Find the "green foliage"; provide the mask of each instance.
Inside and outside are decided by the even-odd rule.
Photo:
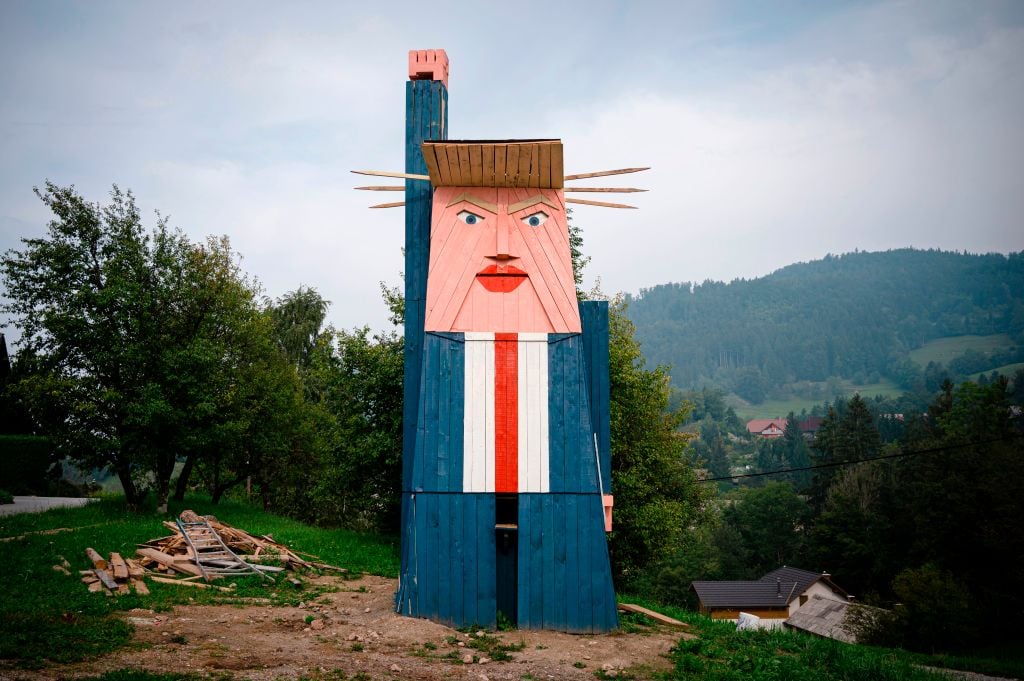
[[[802,381],[827,382],[831,377],[867,384],[886,376],[908,389],[923,387],[923,371],[910,358],[910,352],[935,339],[969,334],[998,335],[1010,344],[975,348],[982,357],[968,357],[962,369],[980,370],[1021,361],[1024,347],[1024,253],[978,255],[905,249],[880,253],[855,253],[789,266],[760,279],[660,285],[643,291],[630,301],[629,313],[649,361],[673,365],[673,382],[678,388],[718,387],[756,403],[768,397],[785,397],[785,387]],[[801,407],[790,405],[766,416],[777,416]],[[833,399],[835,394],[819,395],[818,400]]]
[[[640,571],[679,545],[686,528],[699,521],[705,513],[709,491],[697,484],[692,470],[687,464],[686,439],[680,437],[675,428],[687,418],[686,407],[667,412],[670,393],[668,372],[665,367],[645,368],[632,323],[627,319],[620,303],[610,305],[610,367],[612,470],[616,520],[610,539],[610,552],[617,583],[640,577]]]
[[[152,485],[164,506],[176,457],[216,444],[226,403],[230,403],[257,331],[254,287],[240,271],[226,238],[195,245],[161,218],[150,232],[145,231],[133,196],[114,187],[108,206],[89,203],[71,187],[63,188],[49,182],[37,194],[54,215],[43,238],[23,240],[24,251],[9,250],[0,262],[0,274],[10,297],[3,309],[14,314],[23,330],[22,350],[36,359],[36,369],[18,383],[17,390],[60,451],[85,468],[111,467],[117,474],[130,504],[139,505],[145,490]]]
[[[287,488],[278,490],[274,505],[298,517],[322,524],[397,532],[400,502],[402,434],[403,339],[394,333],[371,334],[368,328],[340,332],[321,338],[304,375],[307,398],[324,416],[318,427],[324,445],[318,458],[303,470],[292,470],[294,478]]]
[[[14,502],[14,498],[12,494],[8,490],[4,489],[0,489],[0,504],[10,504]]]
[[[839,470],[836,464],[873,458],[879,454],[881,447],[881,439],[867,404],[858,394],[848,401],[830,408],[815,438],[813,464],[832,466],[815,470],[810,491],[811,502],[818,510],[822,506],[829,486]]]
[[[276,301],[270,308],[270,313],[274,326],[274,335],[287,359],[298,367],[307,366],[321,330],[330,303],[322,298],[314,288],[300,287],[296,291],[287,293]]]
[[[723,513],[724,522],[738,531],[747,573],[746,578],[755,579],[768,572],[784,565],[797,565],[804,552],[804,532],[809,516],[809,509],[806,503],[787,483],[769,482],[764,487],[744,490],[736,502],[726,507]]]
[[[49,481],[48,471],[52,463],[52,445],[47,437],[28,435],[0,435],[0,450],[3,454],[0,458],[0,486],[17,494],[45,494]]]

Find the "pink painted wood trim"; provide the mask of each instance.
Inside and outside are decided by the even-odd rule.
[[[409,61],[409,80],[439,80],[448,88],[449,66],[449,61],[445,49],[435,50],[410,50],[408,55]]]

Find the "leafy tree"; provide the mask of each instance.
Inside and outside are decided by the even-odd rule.
[[[108,206],[89,203],[71,187],[63,188],[49,182],[37,194],[54,214],[44,238],[23,240],[25,250],[5,252],[0,269],[10,299],[4,310],[15,314],[23,331],[22,348],[36,358],[39,370],[21,381],[18,388],[61,452],[87,468],[112,467],[120,479],[129,505],[137,505],[148,487],[156,488],[159,506],[165,509],[171,475],[177,456],[202,447],[216,425],[223,395],[233,387],[247,322],[255,313],[254,286],[241,274],[226,238],[195,245],[160,217],[152,231],[146,232],[133,196],[114,187]]]
[[[723,513],[724,523],[736,530],[740,536],[746,557],[745,565],[748,578],[755,578],[782,565],[799,563],[804,554],[806,526],[809,519],[809,509],[806,503],[787,482],[768,482],[763,488],[744,489],[737,503],[727,507]]]
[[[810,498],[815,508],[819,510],[824,502],[828,487],[837,474],[839,468],[836,464],[865,460],[877,456],[881,447],[881,440],[871,414],[866,403],[858,394],[847,402],[830,409],[819,430],[813,446],[816,451],[813,461],[816,465],[829,464],[830,467],[815,470],[810,490]],[[841,416],[838,409],[843,409]]]
[[[709,492],[697,484],[694,474],[686,463],[685,452],[687,440],[675,430],[687,417],[686,407],[672,412],[666,411],[670,394],[669,377],[665,367],[645,368],[632,323],[627,319],[621,302],[617,301],[610,305],[610,366],[612,473],[617,519],[610,541],[613,570],[619,584],[638,577],[644,568],[679,546],[687,528],[700,521],[706,513]]]
[[[297,367],[305,367],[309,362],[310,355],[319,336],[330,303],[321,297],[315,289],[301,286],[295,291],[287,293],[276,301],[270,308],[270,314],[274,323],[274,335],[286,357]]]

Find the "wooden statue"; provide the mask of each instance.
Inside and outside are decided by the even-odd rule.
[[[406,200],[374,207],[406,206],[406,388],[401,570],[396,611],[460,626],[495,626],[500,618],[520,627],[593,632],[615,629],[617,618],[605,531],[611,529],[607,303],[577,301],[566,212],[565,180],[637,171],[633,169],[564,176],[560,140],[484,141],[445,141],[448,62],[443,51],[411,52],[408,96],[406,173],[361,172],[407,179],[406,187],[366,187],[374,190],[406,189]],[[626,208],[620,204],[575,199],[575,203]]]

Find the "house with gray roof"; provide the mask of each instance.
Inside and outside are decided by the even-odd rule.
[[[851,597],[833,581],[828,573],[817,573],[785,566],[768,573],[758,580],[728,581],[693,581],[690,588],[697,594],[700,612],[713,618],[737,621],[741,612],[757,616],[762,627],[779,627],[814,596],[836,602],[847,603]]]

